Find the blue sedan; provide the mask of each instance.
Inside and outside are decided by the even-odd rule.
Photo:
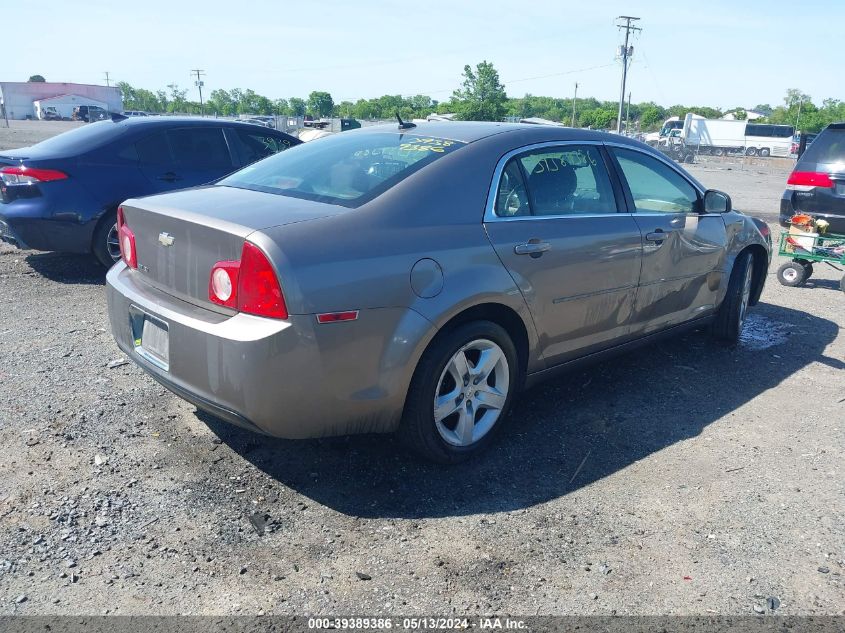
[[[297,138],[275,130],[239,122],[210,119],[169,117],[115,118],[72,130],[27,148],[0,152],[0,240],[35,250],[93,254],[108,268],[121,257],[116,228],[116,209],[123,200],[206,184],[251,163],[301,143]]]

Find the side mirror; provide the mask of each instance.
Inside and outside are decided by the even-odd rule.
[[[704,199],[704,213],[729,213],[732,209],[732,202],[729,195],[719,190],[710,189],[705,192]]]

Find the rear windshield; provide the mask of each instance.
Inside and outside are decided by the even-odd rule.
[[[423,167],[464,145],[461,141],[405,133],[401,134],[378,133],[374,134],[342,133],[303,144],[249,166],[222,180],[217,184],[251,189],[351,207],[356,207],[376,197]]]
[[[81,127],[68,131],[43,141],[33,146],[40,152],[47,152],[59,155],[66,154],[76,154],[84,152],[98,146],[109,142],[114,139],[126,129],[112,121],[107,120],[94,123],[86,124]]]
[[[809,145],[809,138],[805,152],[799,162],[804,163],[829,164],[834,163],[845,163],[845,129],[831,128],[823,130]]]

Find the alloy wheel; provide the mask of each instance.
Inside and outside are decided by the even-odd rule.
[[[510,376],[508,363],[505,353],[499,345],[489,339],[476,339],[458,349],[445,366],[438,381],[433,404],[434,418],[437,430],[444,441],[454,446],[466,447],[476,443],[490,431],[498,420],[507,401],[510,385]]]
[[[106,244],[108,253],[112,260],[116,262],[121,259],[120,245],[117,224],[115,223],[110,229],[107,235]]]

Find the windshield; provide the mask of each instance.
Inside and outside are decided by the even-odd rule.
[[[409,133],[379,133],[373,134],[343,133],[301,145],[256,163],[239,171],[220,181],[219,185],[245,188],[351,207],[359,206],[386,191],[416,171],[445,155],[463,146],[464,142]]]
[[[670,131],[683,128],[683,121],[679,121],[669,121],[665,122],[663,127],[660,132],[660,136],[669,136]]]
[[[81,127],[65,132],[36,144],[32,148],[44,153],[63,154],[78,154],[111,141],[127,128],[118,125],[111,121],[102,121],[96,123],[86,124]]]

